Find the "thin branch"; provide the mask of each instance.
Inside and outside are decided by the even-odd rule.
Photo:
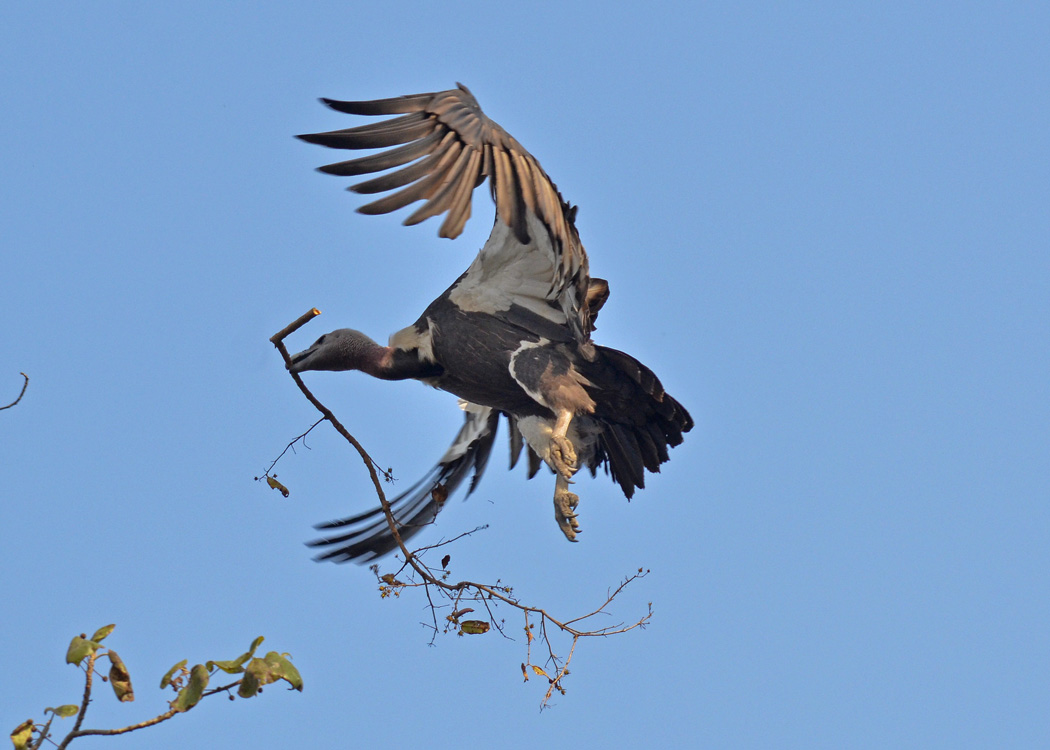
[[[84,720],[90,700],[93,682],[94,668],[94,664],[99,655],[98,650],[92,650],[87,658],[85,682],[85,687],[81,705],[75,722],[73,728],[57,747],[60,750],[64,750],[77,735]]]
[[[173,708],[157,716],[139,723],[116,729],[98,729],[76,730],[71,731],[58,747],[61,750],[66,747],[71,740],[78,737],[96,735],[118,735],[155,725],[172,718],[180,712]]]
[[[316,307],[312,309],[300,316],[300,317],[270,338],[271,342],[281,350],[283,339],[300,328],[315,317],[322,313]],[[287,357],[284,358],[288,361]]]
[[[79,722],[58,747],[65,748],[71,740],[78,737],[96,735],[107,736],[120,735],[158,724],[172,718],[181,712],[173,707],[167,711],[153,718],[131,725],[115,729],[95,729],[79,730]],[[241,680],[237,680],[231,684],[206,690],[201,694],[201,699],[222,692],[227,692],[240,685]]]
[[[84,720],[89,703],[92,689],[94,670],[94,664],[99,655],[98,650],[92,650],[88,657],[86,667],[85,687],[81,706],[74,724],[73,731],[79,730]]]
[[[21,374],[24,378],[24,382],[21,390],[18,396],[14,401],[7,405],[0,408],[2,410],[10,408],[16,405],[20,402],[26,391],[28,385],[29,379],[27,375],[23,372],[19,374]]]
[[[323,417],[314,422],[306,431],[289,442],[281,453],[275,458],[264,472],[262,476],[266,477],[270,476],[270,472],[285,454],[290,450],[294,450],[294,444],[303,440],[303,445],[309,449],[305,442],[305,438],[322,422],[325,421]],[[260,478],[256,477],[257,481]]]
[[[439,590],[452,604],[454,610],[448,619],[451,625],[459,625],[459,616],[472,609],[460,610],[460,603],[464,601],[479,602],[484,605],[493,627],[506,637],[503,620],[498,621],[492,608],[500,602],[523,612],[528,640],[528,663],[522,665],[525,679],[529,678],[526,666],[531,664],[531,642],[533,638],[529,615],[539,615],[541,637],[547,646],[548,662],[555,666],[555,675],[548,678],[550,684],[540,708],[548,706],[554,691],[565,692],[562,681],[569,673],[568,667],[580,638],[605,637],[644,627],[652,617],[651,604],[646,615],[630,625],[618,624],[590,630],[582,629],[579,625],[605,611],[612,601],[632,582],[649,574],[640,568],[636,573],[625,578],[615,590],[608,592],[604,602],[589,613],[569,620],[561,621],[542,608],[522,604],[512,593],[512,589],[499,581],[492,585],[469,581],[449,583],[447,570],[438,575],[424,562],[424,553],[470,535],[482,527],[416,550],[409,550],[401,537],[398,524],[383,490],[377,471],[378,465],[331,411],[320,402],[305,385],[297,373],[290,371],[291,360],[283,343],[283,338],[319,314],[315,308],[270,339],[284,359],[293,380],[307,399],[358,452],[368,471],[392,535],[403,557],[403,564],[396,575],[379,575],[377,564],[371,567],[378,577],[384,596],[392,592],[396,597],[402,588],[423,588],[432,612],[432,627],[437,633],[437,608],[431,594],[432,589]],[[556,656],[548,632],[548,623],[573,638],[568,655],[563,661]],[[412,577],[406,582],[396,578],[407,569]],[[532,667],[536,673],[547,675],[545,671]]]
[[[38,740],[31,746],[31,750],[39,750],[43,744],[45,740],[49,741],[53,744],[55,744],[50,738],[50,727],[56,716],[53,712],[47,721],[39,731]]]
[[[376,468],[378,465],[357,440],[339,421],[329,409],[322,404],[307,388],[298,374],[289,369],[289,373],[299,388],[310,402],[357,451],[364,462],[388,520],[394,539],[407,556],[411,556],[400,537],[399,531],[382,488]],[[284,359],[286,367],[290,368],[291,360],[282,340],[321,312],[313,308],[270,339]]]
[[[362,446],[335,417],[333,413],[318,400],[306,387],[298,374],[290,370],[291,360],[282,340],[321,313],[317,308],[313,308],[284,329],[271,337],[270,341],[275,345],[284,360],[290,375],[307,398],[315,407],[352,446],[358,451],[365,463],[383,506],[388,512],[389,520],[396,540],[401,544],[400,536],[389,512],[389,506],[380,484],[377,471],[383,471]]]

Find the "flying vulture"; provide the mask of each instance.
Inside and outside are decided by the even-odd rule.
[[[571,542],[580,530],[575,512],[579,499],[570,489],[571,477],[584,465],[593,474],[602,466],[629,499],[644,483],[645,471],[656,472],[694,424],[685,408],[665,392],[656,375],[630,355],[592,342],[596,316],[610,294],[607,281],[589,276],[588,259],[574,223],[577,208],[568,204],[534,157],[483,112],[467,87],[373,101],[322,100],[330,109],[353,115],[397,117],[348,129],[297,136],[305,141],[337,149],[389,149],[319,168],[338,177],[386,172],[349,187],[354,193],[387,195],[356,209],[363,214],[384,214],[424,200],[404,222],[408,226],[445,213],[439,236],[457,238],[470,216],[472,192],[487,179],[497,212],[491,235],[468,269],[424,310],[417,322],[393,334],[385,347],[354,329],[334,330],[291,358],[293,372],[357,370],[387,380],[415,379],[458,396],[466,420],[449,449],[427,476],[390,502],[404,540],[432,521],[446,498],[472,473],[468,493],[473,492],[487,463],[501,414],[509,424],[512,468],[527,445],[530,479],[545,462],[555,474],[554,507],[558,526]],[[310,544],[327,548],[318,559],[367,561],[397,547],[380,507],[358,515],[318,526],[331,534]]]

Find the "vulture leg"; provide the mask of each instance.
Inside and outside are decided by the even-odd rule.
[[[568,409],[564,409],[559,412],[550,440],[550,461],[557,473],[554,501],[556,519],[559,527],[569,541],[576,541],[576,536],[580,529],[575,511],[579,501],[578,495],[569,491],[569,484],[578,467],[575,447],[566,435],[574,413]]]
[[[569,480],[558,474],[556,481],[556,487],[554,497],[555,516],[559,527],[569,541],[575,542],[577,533],[581,532],[575,511],[579,501],[578,495],[569,491]]]
[[[559,412],[557,420],[550,439],[550,462],[560,478],[566,480],[566,491],[568,482],[578,469],[576,449],[566,435],[573,415],[572,410],[564,409]]]

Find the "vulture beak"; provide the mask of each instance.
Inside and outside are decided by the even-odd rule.
[[[316,348],[316,345],[290,356],[290,364],[287,365],[287,369],[294,373],[298,373],[304,371],[308,366],[308,360]]]

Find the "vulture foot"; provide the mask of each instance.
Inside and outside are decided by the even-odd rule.
[[[550,454],[550,463],[560,477],[569,480],[577,472],[577,454],[571,441],[566,437],[554,433],[551,437]]]
[[[574,493],[568,491],[567,487],[558,486],[555,491],[554,502],[556,519],[559,527],[569,541],[575,542],[577,533],[581,532],[575,511],[580,498]],[[558,480],[560,485],[562,480]]]

